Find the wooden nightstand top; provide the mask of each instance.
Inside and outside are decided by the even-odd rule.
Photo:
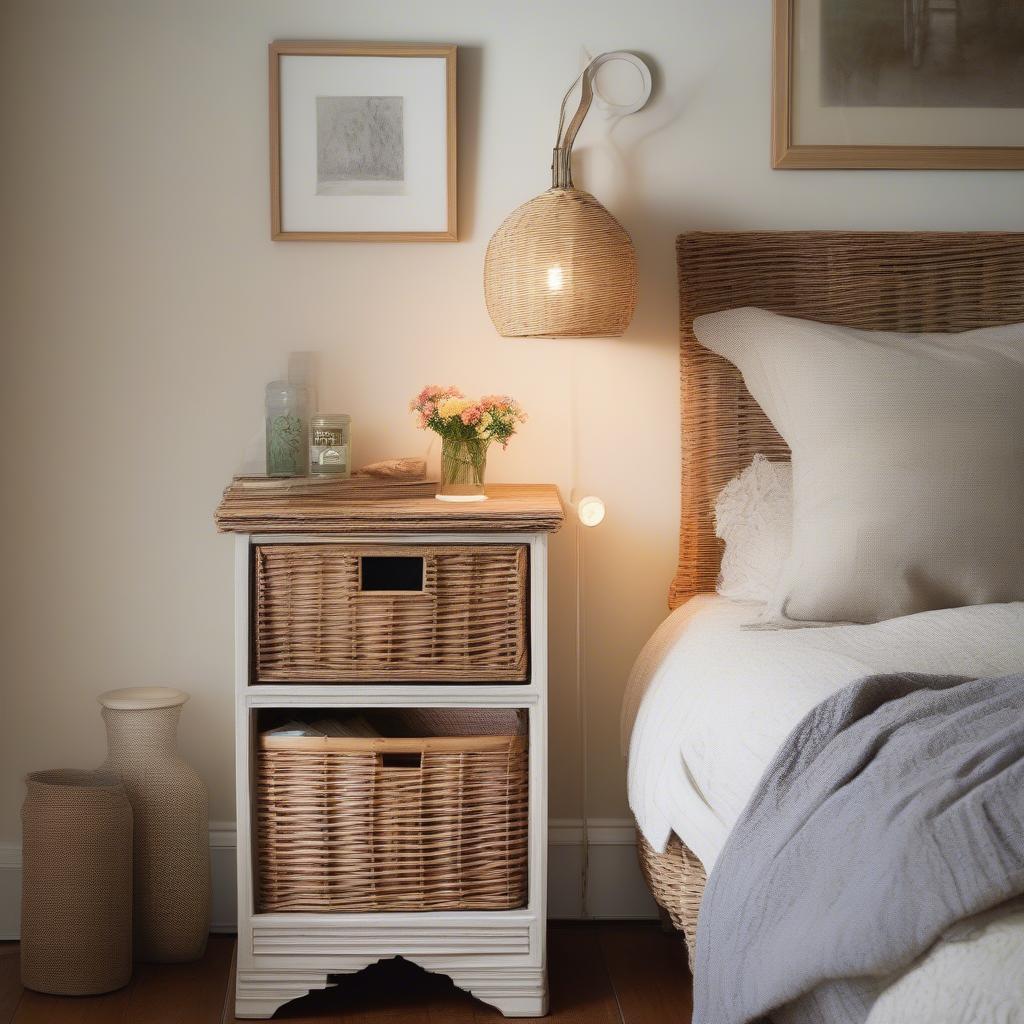
[[[444,502],[428,497],[387,500],[349,500],[317,495],[269,497],[231,486],[226,489],[215,513],[215,521],[219,532],[254,533],[313,533],[368,534],[426,532],[444,533],[497,532],[556,532],[562,524],[564,515],[557,488],[550,484],[499,484],[486,487],[489,500],[481,502]]]

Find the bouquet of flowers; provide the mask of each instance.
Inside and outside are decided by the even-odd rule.
[[[491,395],[475,400],[466,398],[458,388],[432,385],[424,388],[410,403],[410,410],[417,414],[419,428],[432,430],[442,437],[442,497],[460,498],[464,500],[483,497],[487,447],[496,440],[504,449],[526,417],[516,401],[508,396]]]

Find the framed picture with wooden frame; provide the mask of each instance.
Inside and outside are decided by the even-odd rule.
[[[1024,169],[1024,4],[1019,0],[774,0],[772,167],[780,169],[848,168],[1009,170]]]
[[[421,242],[457,240],[456,151],[456,46],[444,44],[353,43],[316,41],[274,41],[269,48],[271,231],[273,240]]]

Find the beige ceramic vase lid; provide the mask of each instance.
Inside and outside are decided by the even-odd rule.
[[[165,687],[131,687],[106,691],[98,696],[98,701],[103,707],[118,710],[144,710],[178,706],[183,704],[189,699],[189,695],[183,691]]]

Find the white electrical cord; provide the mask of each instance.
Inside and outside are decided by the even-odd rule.
[[[580,750],[580,776],[579,791],[581,822],[581,917],[589,918],[588,900],[589,882],[589,831],[588,818],[589,788],[589,721],[586,686],[586,622],[584,598],[585,592],[585,533],[602,522],[605,516],[605,504],[598,496],[588,495],[578,498],[576,490],[578,458],[577,440],[579,411],[578,394],[577,352],[574,348],[571,359],[570,374],[570,452],[572,468],[572,486],[569,497],[571,506],[576,510],[575,542],[575,687],[578,739]]]
[[[583,548],[583,526],[578,517],[574,525],[575,537],[575,695],[577,718],[577,736],[580,752],[579,777],[579,789],[581,832],[581,865],[580,869],[581,917],[588,918],[587,902],[589,879],[589,836],[587,823],[588,773],[587,716],[584,680]],[[577,491],[579,398],[578,391],[578,350],[573,346],[569,369],[569,397],[571,486],[569,496],[569,506],[578,511]]]
[[[584,525],[578,521],[575,527],[576,540],[576,697],[578,716],[578,739],[580,747],[581,860],[581,916],[585,919],[589,918],[588,903],[589,875],[588,784],[588,721],[586,695],[584,683],[585,675],[584,615],[583,606],[584,552]]]

